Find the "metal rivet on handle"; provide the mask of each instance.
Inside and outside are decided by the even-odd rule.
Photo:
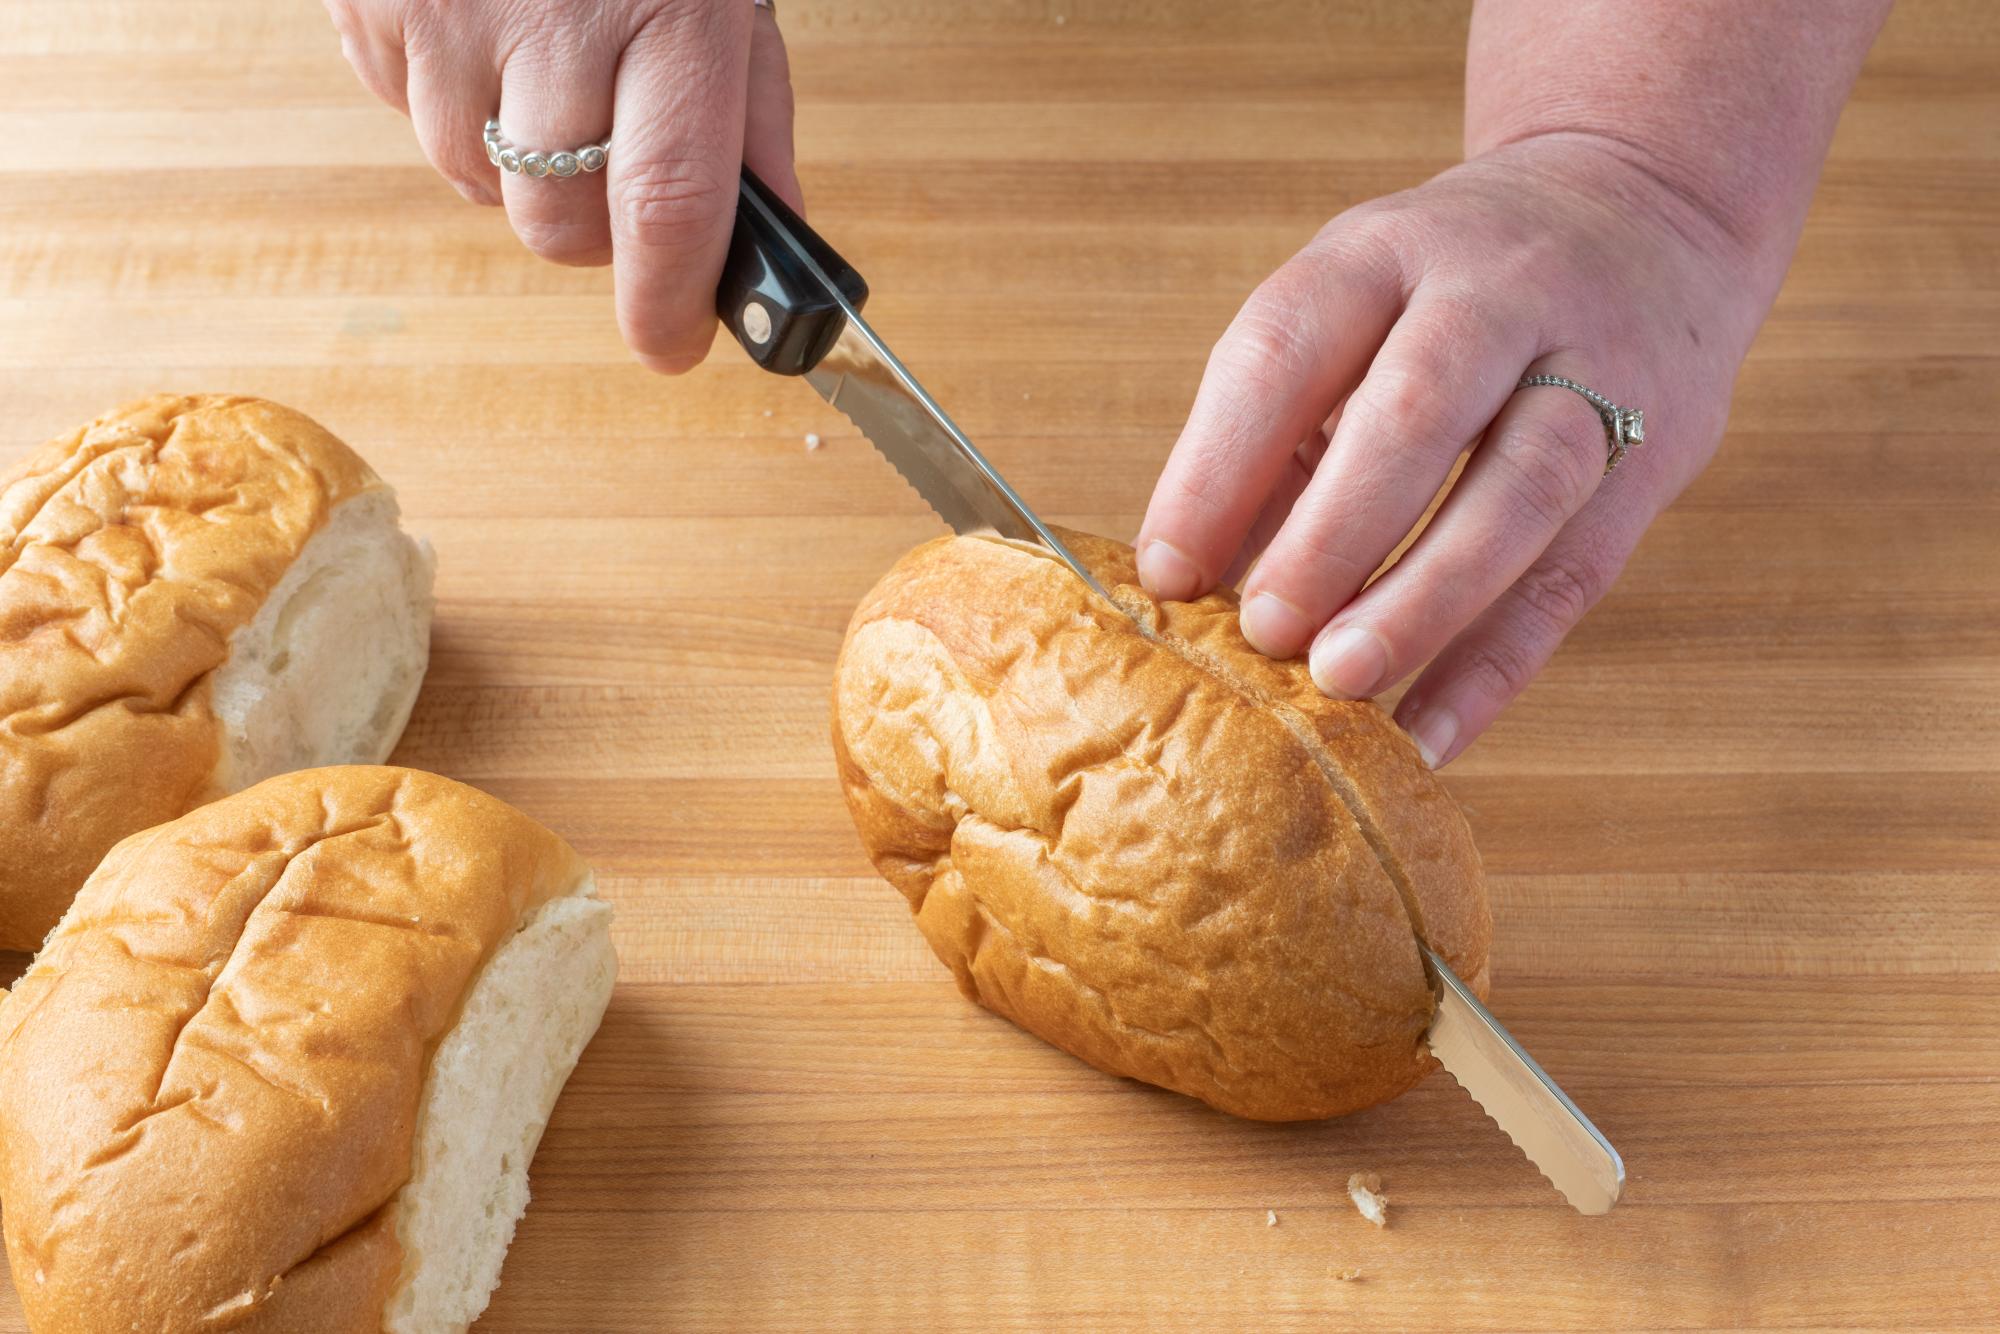
[[[747,302],[742,311],[741,322],[744,333],[752,342],[760,346],[768,342],[772,333],[772,323],[769,312],[761,303],[753,299]]]

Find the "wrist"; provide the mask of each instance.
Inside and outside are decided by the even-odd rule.
[[[1524,136],[1495,145],[1472,161],[1539,176],[1549,188],[1605,210],[1652,238],[1650,249],[1680,254],[1676,280],[1710,286],[1715,309],[1736,309],[1744,315],[1742,334],[1745,348],[1772,303],[1789,264],[1797,227],[1778,225],[1741,201],[1726,198],[1684,175],[1639,142],[1598,131],[1559,129]]]
[[[1531,132],[1494,143],[1478,156],[1523,153],[1562,164],[1561,170],[1577,184],[1598,191],[1628,211],[1657,217],[1689,241],[1751,273],[1766,266],[1774,209],[1772,200],[1742,197],[1742,192],[1718,189],[1638,137],[1604,129],[1565,127]]]
[[[1584,7],[1557,0],[1478,0],[1468,40],[1465,135],[1467,156],[1477,158],[1531,141],[1571,139],[1652,179],[1663,215],[1676,224],[1712,231],[1711,244],[1733,250],[1749,279],[1774,291],[1791,257],[1841,107],[1888,7],[1888,0],[1678,0],[1669,6],[1644,0],[1603,0]]]

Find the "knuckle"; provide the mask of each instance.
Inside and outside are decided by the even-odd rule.
[[[1439,373],[1425,368],[1420,359],[1413,358],[1375,366],[1347,408],[1367,434],[1386,440],[1392,449],[1405,450],[1450,448],[1454,453],[1465,443],[1456,437],[1456,427],[1445,404],[1447,380]]]
[[[536,72],[570,71],[583,64],[588,54],[600,42],[598,5],[580,6],[568,2],[521,5],[515,14],[503,64]]]
[[[1489,638],[1467,647],[1458,665],[1462,677],[1471,689],[1497,705],[1504,705],[1522,691],[1534,675],[1540,656],[1513,640]]]
[[[401,27],[406,48],[412,62],[424,62],[451,56],[456,42],[462,42],[463,14],[458,7],[440,0],[409,4],[403,15]]]
[[[492,18],[509,16],[510,10],[495,11],[489,0],[400,0],[411,22],[427,22],[440,27],[464,25],[474,21],[486,21]]]
[[[1316,264],[1332,268],[1340,275],[1342,288],[1358,300],[1393,305],[1406,301],[1412,289],[1411,275],[1418,262],[1409,252],[1410,236],[1387,201],[1376,201],[1353,207],[1324,226],[1302,253]]]
[[[556,263],[582,265],[602,262],[609,252],[609,241],[600,224],[565,218],[550,218],[516,214],[511,219],[517,235],[527,249],[543,259]]]
[[[1274,567],[1286,570],[1299,582],[1317,591],[1357,589],[1373,571],[1373,563],[1355,556],[1351,548],[1339,541],[1343,525],[1311,521],[1315,516],[1300,516],[1309,520],[1297,532],[1280,534],[1284,549],[1273,563]]]
[[[1211,366],[1220,371],[1243,393],[1265,396],[1290,395],[1310,376],[1311,356],[1295,330],[1299,309],[1261,288],[1243,308],[1211,353]]]
[[[1604,562],[1567,555],[1547,554],[1523,575],[1516,585],[1518,599],[1559,636],[1567,632],[1595,604],[1608,586],[1609,576]]]
[[[360,31],[353,0],[323,0],[324,6],[335,29],[342,36],[351,39],[357,37]]]
[[[1220,524],[1226,517],[1228,508],[1221,496],[1227,480],[1226,470],[1214,456],[1206,458],[1191,461],[1186,470],[1176,470],[1170,481],[1170,503],[1188,515],[1196,527],[1207,528]]]
[[[1497,443],[1494,455],[1497,474],[1518,514],[1540,528],[1553,529],[1565,522],[1591,494],[1602,471],[1594,447],[1579,440],[1577,431],[1542,418],[1530,418],[1518,423]]]
[[[713,239],[726,225],[734,205],[733,187],[726,191],[709,164],[688,160],[649,162],[636,167],[620,181],[613,215],[620,239],[645,247],[681,250],[697,248]]]
[[[1371,198],[1348,207],[1322,227],[1315,238],[1315,246],[1349,261],[1385,261],[1394,254],[1394,242],[1397,235],[1398,195]]]
[[[1420,260],[1413,243],[1422,233],[1421,217],[1408,211],[1403,194],[1375,198],[1351,206],[1326,224],[1315,237],[1314,248],[1350,269],[1397,291],[1405,290]]]

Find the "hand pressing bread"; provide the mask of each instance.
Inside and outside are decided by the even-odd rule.
[[[106,850],[120,838],[276,773],[319,764],[387,759],[420,688],[428,654],[432,574],[429,550],[399,530],[395,494],[346,446],[302,414],[251,397],[159,396],[133,403],[39,449],[0,477],[0,949],[34,949]]]
[[[866,597],[850,625],[835,673],[832,737],[850,810],[874,865],[908,897],[921,930],[969,997],[1099,1068],[1181,1091],[1240,1116],[1283,1121],[1343,1114],[1396,1096],[1432,1067],[1423,1042],[1433,1003],[1416,945],[1420,936],[1483,996],[1490,922],[1478,856],[1461,813],[1400,731],[1373,704],[1326,699],[1299,663],[1268,660],[1241,638],[1233,593],[1186,603],[1157,602],[1139,587],[1129,547],[1081,534],[1062,536],[1124,609],[1105,606],[1047,552],[988,538],[943,538],[912,551]]]
[[[0,1009],[0,1195],[9,1265],[31,1327],[40,1334],[110,1330],[378,1331],[425,1334],[464,1329],[485,1307],[527,1196],[526,1172],[557,1096],[606,1007],[615,975],[607,905],[594,897],[590,870],[561,838],[496,799],[432,774],[353,766],[287,774],[122,841],[105,859]]]

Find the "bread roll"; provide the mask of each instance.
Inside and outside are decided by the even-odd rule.
[[[344,767],[282,775],[119,843],[104,860],[0,1010],[0,1213],[13,1280],[35,1331],[380,1331],[415,1334],[464,1329],[485,1307],[527,1196],[526,1171],[558,1093],[605,1010],[615,975],[607,905],[594,897],[589,869],[561,838],[496,799],[431,774],[387,767]]]
[[[0,477],[0,949],[34,949],[106,850],[120,838],[276,773],[310,765],[386,759],[403,729],[427,665],[432,573],[430,552],[399,530],[394,494],[352,451],[305,416],[259,399],[218,396],[160,396],[129,405],[35,452]]]
[[[1230,592],[1183,604],[1156,602],[1138,586],[1130,548],[1081,533],[1066,538],[1125,611],[1101,604],[1052,556],[1026,545],[981,538],[940,539],[910,552],[865,598],[846,632],[833,691],[833,739],[848,805],[873,864],[907,896],[922,931],[967,996],[1099,1068],[1181,1091],[1237,1115],[1275,1121],[1326,1117],[1378,1103],[1406,1089],[1431,1068],[1423,1039],[1433,1005],[1416,945],[1422,937],[1483,995],[1490,923],[1478,856],[1462,814],[1404,736],[1373,704],[1323,698],[1300,662],[1267,661],[1241,638]]]

